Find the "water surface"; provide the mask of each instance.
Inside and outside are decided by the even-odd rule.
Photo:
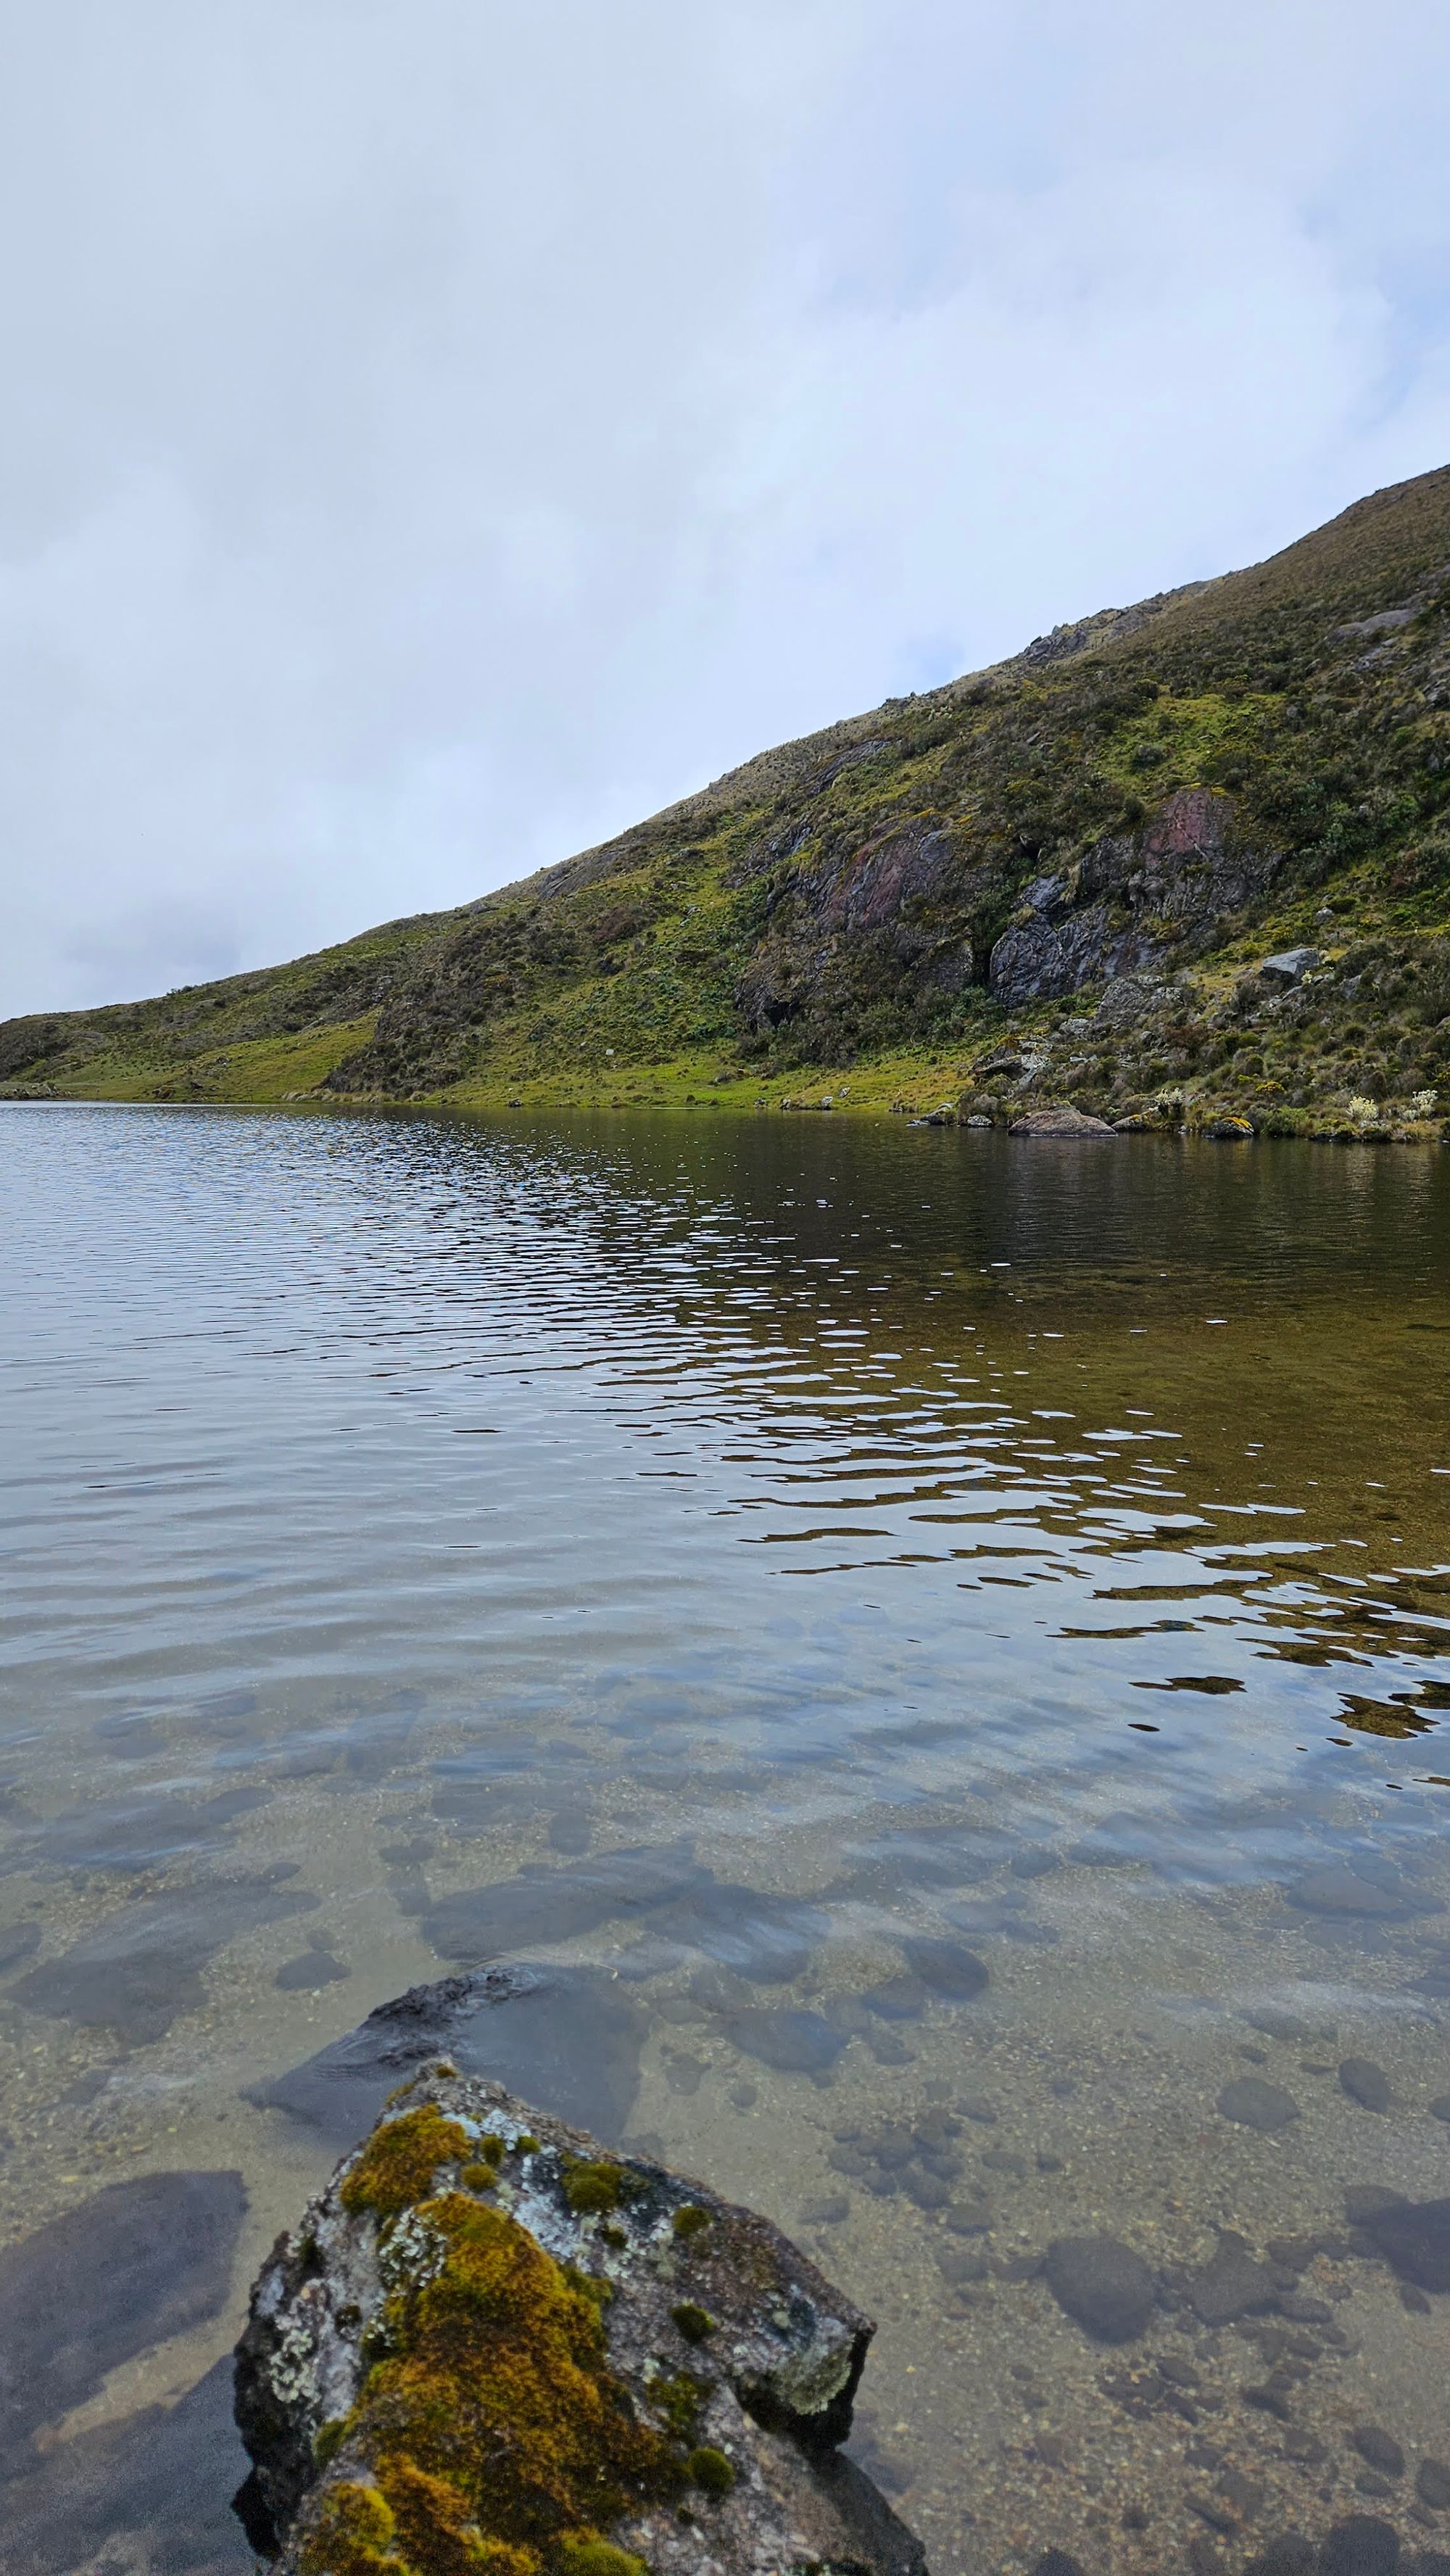
[[[0,1124],[4,1536],[0,1567],[1,2300],[72,2315],[67,2357],[38,2345],[0,2391],[0,2466],[25,2569],[244,2569],[222,2370],[253,2270],[336,2152],[288,2074],[409,1983],[495,1960],[549,1969],[511,2070],[784,2222],[881,2321],[857,2443],[944,2569],[1009,2575],[1056,2541],[1094,2569],[1244,2562],[1270,2529],[1377,2510],[1424,2544],[1450,2517],[1415,2493],[1422,2462],[1450,2460],[1450,2310],[1346,2228],[1346,2185],[1427,2200],[1450,2192],[1450,1514],[1450,1157],[1293,1146],[1020,1146],[980,1135],[702,1114],[477,1121],[30,1106]],[[1106,2346],[1064,2308],[1039,2263],[1052,2241],[1102,2231],[1144,2257],[1158,2300],[1142,2333]],[[1246,2312],[1216,2324],[1200,2275],[1227,2232],[1265,2272]],[[183,2253],[156,2223],[148,2178],[183,2173],[196,2225]],[[1392,2427],[1406,2467],[1376,2469],[1352,2435]]]

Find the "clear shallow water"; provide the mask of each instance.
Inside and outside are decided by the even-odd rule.
[[[240,2171],[247,2216],[223,2216],[207,2282],[91,2285],[93,2366],[45,2379],[7,2459],[36,2568],[247,2565],[195,2489],[236,2473],[219,2435],[139,2504],[117,2468],[136,2411],[184,2397],[229,2346],[258,2253],[332,2161],[325,2136],[257,2093],[411,1982],[497,1958],[564,1965],[628,2001],[580,2044],[617,2129],[779,2217],[883,2320],[861,2410],[861,2447],[945,2568],[1017,2569],[1055,2540],[1096,2568],[1186,2565],[1194,2536],[1236,2566],[1277,2522],[1317,2531],[1354,2506],[1450,2530],[1413,2487],[1422,2458],[1450,2459],[1450,2299],[1409,2306],[1384,2263],[1320,2251],[1293,2289],[1330,2315],[1308,2355],[1264,2347],[1276,2320],[1208,2325],[1184,2297],[1226,2226],[1250,2243],[1344,2228],[1344,2185],[1450,2192],[1450,1866],[1450,1165],[1443,1156],[1274,1148],[1024,1148],[970,1135],[708,1116],[482,1122],[12,1107],[0,1128],[4,1536],[0,1567],[0,2055],[3,2221],[18,2246],[59,2217],[83,2250],[99,2191],[152,2173]],[[1164,2292],[1145,2336],[1113,2352],[1086,2335],[1031,2267],[1051,2239],[1102,2229],[1145,2256]],[[1378,2500],[1348,2433],[1393,2425],[1409,2463]],[[1251,2078],[1292,2105],[1274,2129],[1224,2115],[1223,2088]],[[1368,2109],[1338,2078],[1354,2057],[1388,2078],[1389,2109]],[[1279,2370],[1280,2412],[1243,2398]]]

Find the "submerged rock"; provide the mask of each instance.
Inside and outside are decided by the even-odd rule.
[[[1188,2285],[1188,2300],[1202,2324],[1220,2326],[1242,2316],[1264,2313],[1276,2304],[1274,2277],[1270,2268],[1254,2260],[1243,2237],[1234,2231],[1221,2230],[1217,2249],[1211,2259]]]
[[[1048,2249],[1045,2266],[1047,2285],[1063,2310],[1096,2339],[1115,2343],[1134,2339],[1144,2333],[1154,2309],[1155,2284],[1147,2266],[1132,2249],[1109,2235],[1098,2235],[1055,2240]]]
[[[253,2088],[246,2098],[319,2130],[336,2152],[353,2144],[401,2082],[444,2053],[466,2073],[483,2075],[526,2092],[541,2105],[615,2143],[624,2131],[635,2099],[646,2016],[620,1983],[598,1969],[514,1963],[420,1985],[376,2008],[359,2027],[286,2074]]]
[[[1450,2290],[1450,2197],[1415,2203],[1398,2200],[1365,2213],[1360,2222],[1376,2249],[1390,2265],[1399,2278],[1423,2290],[1442,2293]]]
[[[1392,2097],[1390,2084],[1383,2070],[1375,2062],[1355,2055],[1342,2061],[1338,2069],[1338,2078],[1341,2089],[1352,2099],[1365,2108],[1380,2114],[1388,2112]]]
[[[801,2566],[885,2576],[925,2576],[922,2548],[859,2469],[838,2454],[874,2327],[774,2227],[650,2163],[607,2155],[592,2136],[534,2112],[499,2085],[442,2064],[407,2086],[290,2234],[279,2239],[256,2285],[237,2359],[237,2419],[255,2465],[249,2502],[253,2529],[271,2521],[283,2576],[331,2576],[342,2566],[478,2569],[481,2576],[643,2576]]]
[[[1299,2118],[1298,2106],[1283,2089],[1259,2077],[1251,2076],[1235,2079],[1223,2087],[1217,2099],[1217,2108],[1221,2116],[1237,2124],[1268,2133],[1288,2125]]]

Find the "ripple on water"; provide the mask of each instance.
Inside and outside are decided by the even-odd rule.
[[[798,2230],[882,2321],[861,2443],[945,2567],[1014,2576],[1051,2546],[1090,2570],[1247,2563],[1276,2531],[1390,2522],[1418,2547],[1450,2542],[1445,2192],[1450,1598],[1442,1431],[1450,1412],[1450,1174],[1445,1157],[1128,1148],[1093,1176],[974,1137],[766,1122],[335,1119],[7,1109],[0,1338],[8,1544],[0,1566],[0,2070],[8,2260],[53,2260],[59,2223],[94,2277],[76,2292],[73,2378],[35,2348],[33,2427],[5,2505],[38,2576],[134,2532],[137,2566],[249,2563],[215,2497],[236,2469],[213,2368],[265,2240],[425,2045],[617,2140],[643,2141]],[[108,2189],[213,2172],[246,2174],[236,2267],[169,2308],[163,2276],[111,2279],[94,2230]],[[367,2009],[454,1968],[448,2030]],[[1348,2438],[1392,2426],[1402,2474]]]

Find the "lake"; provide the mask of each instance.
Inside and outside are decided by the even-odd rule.
[[[925,2539],[936,2575],[1013,2576],[1053,2543],[1093,2570],[1242,2565],[1268,2531],[1378,2512],[1422,2547],[1450,2535],[1450,2316],[1444,2225],[1409,2241],[1393,2209],[1450,2195],[1450,1157],[1443,1152],[1130,1140],[1084,1147],[812,1117],[671,1113],[486,1119],[12,1105],[2,1117],[0,1894],[0,2507],[18,2572],[246,2570],[225,2364],[263,2251],[333,2165],[353,2096],[308,2063],[404,1988],[460,1971],[532,1963],[496,2024],[507,2081],[769,2213],[880,2320],[852,2447]],[[1102,2302],[1133,2298],[1136,2254],[1155,2284],[1143,2330],[1104,2343]],[[1120,2250],[1102,2264],[1048,2247],[1106,2235]]]

